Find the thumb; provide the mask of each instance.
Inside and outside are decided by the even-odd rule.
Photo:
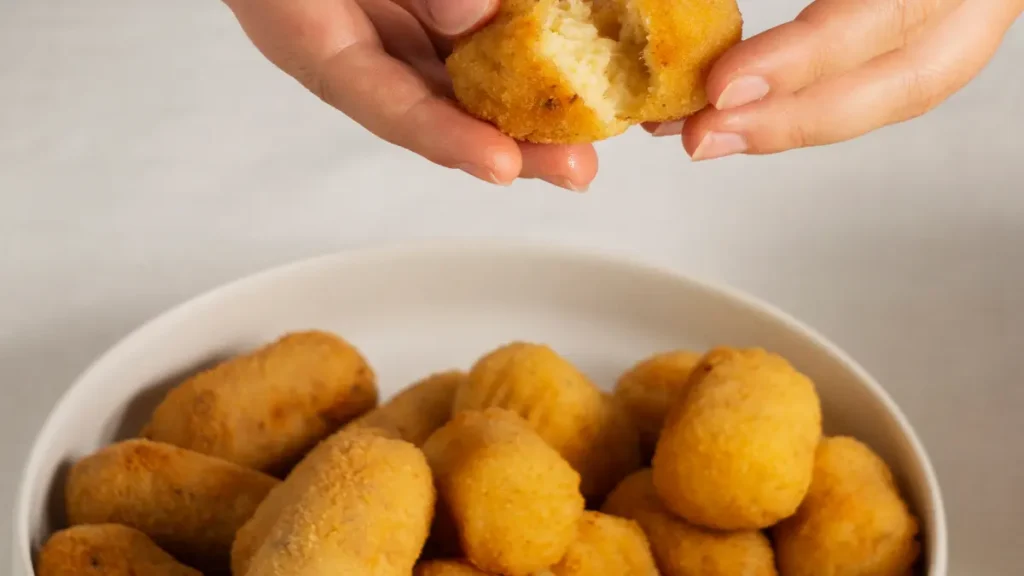
[[[460,36],[473,31],[483,25],[497,12],[499,5],[499,0],[396,0],[421,21],[425,27],[438,36],[449,38]]]

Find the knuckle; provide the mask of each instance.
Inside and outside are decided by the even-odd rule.
[[[787,149],[794,149],[810,147],[818,144],[818,139],[810,123],[801,118],[791,118],[786,124],[782,139],[782,148]]]

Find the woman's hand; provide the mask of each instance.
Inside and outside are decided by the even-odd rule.
[[[742,42],[721,57],[708,76],[708,94],[713,106],[682,122],[647,127],[657,135],[683,134],[684,147],[696,161],[742,153],[767,154],[791,149],[840,142],[926,113],[968,83],[993,56],[1003,37],[1024,8],[1023,0],[817,0],[801,13],[796,20]]]
[[[459,169],[491,183],[508,184],[517,178],[538,178],[571,190],[584,190],[595,176],[598,161],[592,146],[545,146],[515,142],[488,124],[464,114],[450,99],[452,89],[441,58],[447,53],[448,39],[471,31],[492,16],[498,8],[498,0],[225,0],[254,44],[269,59],[319,97],[378,136],[444,166]]]

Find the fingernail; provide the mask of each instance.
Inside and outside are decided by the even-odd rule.
[[[681,134],[684,123],[684,120],[679,120],[675,121],[662,123],[653,131],[653,136],[658,137],[677,135]]]
[[[767,96],[770,90],[770,86],[763,78],[754,76],[744,76],[732,80],[721,93],[714,107],[719,110],[725,110],[740,107],[760,100]]]
[[[731,133],[726,133],[708,132],[704,137],[700,143],[692,156],[692,160],[697,161],[713,159],[741,153],[745,152],[748,147],[746,140],[742,135]]]
[[[477,178],[488,182],[494,184],[502,186],[506,186],[509,184],[499,181],[494,172],[490,169],[472,164],[461,164],[456,167],[460,170]]]
[[[427,10],[438,32],[452,36],[460,35],[468,31],[478,24],[491,9],[491,0],[426,0]]]
[[[549,183],[570,191],[582,193],[587,191],[589,187],[588,185],[578,185],[568,178],[556,176],[554,177],[542,177],[543,180]]]

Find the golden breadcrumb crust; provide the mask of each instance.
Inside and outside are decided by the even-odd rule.
[[[867,574],[874,576],[907,576],[921,552],[917,538],[919,523],[900,496],[891,472],[885,462],[863,443],[847,436],[823,439],[817,451],[811,488],[796,514],[773,528],[780,571],[786,576],[856,576]]]
[[[643,469],[624,479],[609,496],[602,509],[605,513],[635,520],[646,534],[659,569],[663,576],[777,576],[772,547],[765,535],[758,530],[722,531],[700,528],[689,523],[668,511],[662,504],[654,489],[651,470]]]
[[[621,479],[640,466],[639,439],[634,425],[623,407],[603,392],[575,367],[548,346],[522,342],[514,342],[498,348],[480,358],[474,365],[467,380],[455,396],[454,411],[477,410],[493,406],[513,411],[524,419],[545,441],[559,452],[582,476],[582,493],[589,498],[603,498]]]
[[[555,0],[506,0],[501,2],[498,14],[486,27],[458,43],[446,62],[457,99],[468,112],[497,126],[501,131],[515,139],[539,143],[576,143],[597,141],[621,134],[629,127],[629,122],[605,122],[584,102],[557,67],[541,54],[539,45],[546,11],[554,9]]]
[[[510,576],[528,576],[557,562],[564,554],[576,534],[577,523],[584,509],[584,500],[579,491],[580,475],[551,447],[516,414],[499,408],[489,408],[482,411],[466,411],[458,413],[426,442],[423,449],[433,470],[440,497],[456,526],[464,552],[471,563],[482,570]]]
[[[181,564],[140,531],[122,525],[112,524],[98,524],[72,527],[53,534],[40,551],[36,568],[39,576],[203,576],[199,571]]]
[[[108,446],[74,464],[70,471],[65,491],[67,514],[70,525],[110,523],[124,524],[142,531],[162,547],[188,563],[204,569],[227,566],[230,548],[236,531],[246,522],[269,492],[279,481],[272,477],[225,461],[173,446],[136,438]]]
[[[409,576],[427,538],[435,503],[435,493],[430,470],[421,451],[407,442],[378,434],[371,431],[341,431],[316,448],[305,463],[302,475],[290,475],[280,487],[282,505],[273,526],[249,562],[246,576],[324,576],[340,574],[387,576]]]
[[[454,370],[431,375],[403,390],[382,405],[347,425],[347,428],[380,428],[392,430],[403,439],[417,446],[422,445],[430,435],[449,420],[455,395],[458,389],[466,381],[467,373]]]
[[[502,3],[497,16],[479,31],[458,41],[446,62],[457,99],[468,113],[494,124],[501,132],[520,140],[542,143],[569,143],[594,142],[620,134],[634,123],[675,120],[691,115],[708,105],[704,82],[712,64],[726,50],[741,40],[744,21],[735,0],[567,0],[510,0]],[[607,76],[614,87],[603,95],[581,88],[579,72],[566,70],[565,60],[545,49],[544,38],[563,17],[565,8],[579,15],[581,10],[587,25],[619,42],[617,54],[608,65],[597,65],[587,73]],[[616,87],[633,92],[632,97],[617,98],[610,95]],[[618,110],[612,116],[602,113],[609,105]],[[598,39],[589,42],[597,50]]]
[[[658,442],[653,462],[653,480],[658,493],[667,508],[696,525],[725,530],[765,528],[794,513],[810,487],[814,456],[822,432],[822,418],[819,398],[811,380],[796,370],[783,357],[758,349],[737,349],[722,347],[708,352],[694,370],[686,391],[671,407]]]
[[[353,418],[373,408],[378,400],[374,372],[357,350],[343,339],[327,332],[311,331],[290,334],[251,353],[235,357],[190,378],[169,392],[143,431],[143,436],[227,460],[251,468],[282,476],[314,445]]]
[[[620,376],[615,387],[614,394],[619,403],[626,408],[636,425],[640,434],[642,453],[648,460],[652,457],[666,415],[672,402],[685,388],[693,368],[701,358],[700,354],[688,351],[672,351],[657,354],[640,361]]]

